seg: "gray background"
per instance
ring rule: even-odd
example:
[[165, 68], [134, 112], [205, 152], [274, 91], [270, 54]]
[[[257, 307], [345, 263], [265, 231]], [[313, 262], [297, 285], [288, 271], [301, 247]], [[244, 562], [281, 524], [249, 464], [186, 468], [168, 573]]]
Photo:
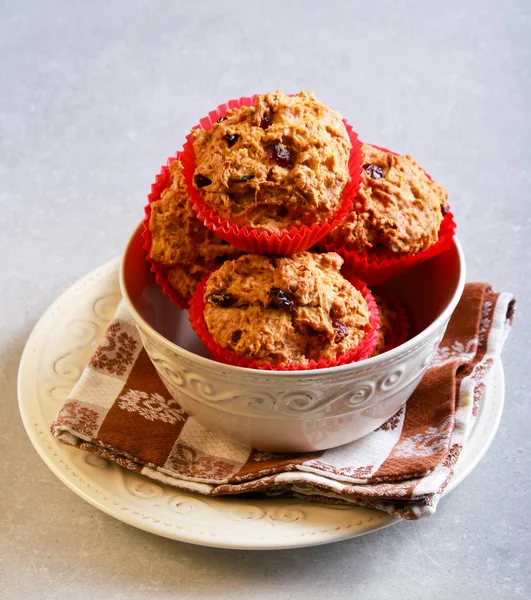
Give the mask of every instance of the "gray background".
[[[234, 598], [394, 598], [530, 598], [530, 482], [529, 399], [530, 299], [531, 73], [531, 3], [527, 1], [345, 2], [248, 2], [30, 1], [0, 1], [0, 200], [1, 204], [0, 437], [0, 598]], [[180, 146], [187, 130], [212, 107], [231, 97], [279, 89], [290, 92], [308, 88], [349, 118], [363, 139], [411, 154], [448, 189], [468, 263], [468, 280], [489, 280], [498, 290], [515, 292], [519, 299], [516, 324], [504, 355], [508, 399], [499, 433], [486, 457], [468, 479], [442, 502], [435, 516], [420, 522], [404, 523], [365, 537], [323, 547], [270, 553], [232, 552], [191, 546], [146, 534], [98, 512], [59, 482], [39, 459], [25, 435], [17, 410], [15, 382], [18, 363], [27, 335], [46, 307], [80, 276], [119, 254], [141, 216], [147, 190], [162, 162]]]

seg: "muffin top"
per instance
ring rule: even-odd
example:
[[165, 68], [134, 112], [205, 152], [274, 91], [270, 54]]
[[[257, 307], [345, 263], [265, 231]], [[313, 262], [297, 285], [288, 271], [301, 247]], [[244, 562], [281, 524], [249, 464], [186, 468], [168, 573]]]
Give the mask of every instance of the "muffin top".
[[187, 194], [180, 161], [175, 159], [170, 166], [171, 183], [162, 193], [160, 199], [152, 203], [149, 227], [152, 237], [150, 256], [152, 260], [162, 264], [167, 268], [167, 277], [171, 285], [186, 300], [190, 299], [196, 286], [209, 271], [216, 267], [227, 258], [235, 258], [241, 255], [241, 251], [236, 249], [204, 226], [195, 215], [191, 207], [191, 203]]
[[307, 365], [312, 360], [334, 360], [359, 345], [365, 334], [365, 328], [369, 326], [370, 311], [361, 293], [339, 273], [343, 261], [337, 253], [315, 254], [304, 252], [288, 258], [276, 258], [259, 255], [245, 255], [235, 260], [226, 261], [207, 281], [204, 294], [205, 307], [204, 314], [205, 323], [212, 338], [225, 349], [255, 360], [258, 364], [288, 365], [292, 363]]
[[231, 110], [208, 130], [197, 129], [193, 131], [195, 161], [194, 184], [201, 192], [206, 206], [222, 218], [234, 224], [270, 231], [280, 231], [285, 228], [323, 222], [329, 219], [341, 205], [341, 195], [349, 179], [348, 163], [350, 155], [351, 143], [341, 116], [323, 103], [317, 101], [313, 93], [305, 91], [291, 97], [279, 92], [256, 96], [253, 107], [244, 106]]
[[426, 249], [437, 242], [440, 225], [446, 209], [447, 191], [441, 186], [430, 179], [427, 175], [410, 156], [401, 156], [364, 144], [362, 148], [362, 158], [363, 170], [360, 189], [348, 217], [326, 237], [326, 241], [360, 253], [371, 251], [378, 251], [398, 253], [415, 253]]

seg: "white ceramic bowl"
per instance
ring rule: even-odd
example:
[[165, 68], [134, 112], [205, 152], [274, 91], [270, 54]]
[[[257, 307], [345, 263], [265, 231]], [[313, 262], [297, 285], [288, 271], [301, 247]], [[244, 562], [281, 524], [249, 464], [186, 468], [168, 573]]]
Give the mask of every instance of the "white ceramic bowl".
[[461, 296], [465, 280], [464, 256], [457, 239], [447, 251], [387, 284], [398, 296], [407, 309], [411, 319], [412, 339], [385, 354], [356, 363], [318, 370], [283, 372], [254, 370], [222, 364], [213, 360], [188, 323], [188, 314], [164, 297], [146, 263], [140, 225], [131, 237], [123, 258], [120, 276], [122, 293], [133, 316], [147, 352], [169, 391], [185, 410], [206, 427], [257, 449], [282, 452], [297, 452], [327, 449], [356, 440], [377, 428], [395, 413], [410, 396], [419, 382], [442, 338], [451, 315]]

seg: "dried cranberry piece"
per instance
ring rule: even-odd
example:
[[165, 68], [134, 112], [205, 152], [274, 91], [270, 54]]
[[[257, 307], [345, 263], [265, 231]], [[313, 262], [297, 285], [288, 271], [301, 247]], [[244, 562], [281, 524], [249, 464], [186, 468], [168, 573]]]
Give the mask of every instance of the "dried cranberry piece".
[[515, 309], [516, 299], [512, 299], [509, 303], [507, 308], [506, 317], [510, 324], [512, 324], [514, 316]]
[[342, 341], [348, 334], [349, 332], [348, 327], [342, 322], [337, 320], [332, 323], [333, 327], [337, 330], [335, 337], [335, 342], [338, 343]]
[[248, 174], [250, 175], [245, 175], [239, 178], [231, 178], [230, 181], [235, 183], [246, 182], [251, 180], [256, 176], [253, 174]]
[[269, 115], [268, 114], [264, 114], [262, 118], [260, 123], [260, 127], [265, 130], [266, 129], [272, 124], [272, 121]]
[[239, 135], [235, 134], [227, 134], [226, 133], [225, 138], [229, 147], [232, 147], [236, 142], [239, 137]]
[[275, 162], [280, 166], [286, 168], [290, 168], [292, 165], [292, 155], [290, 150], [285, 146], [279, 143], [267, 145], [268, 157]]
[[366, 172], [371, 178], [376, 179], [380, 179], [384, 177], [383, 169], [379, 165], [373, 164], [368, 164], [363, 167]]
[[216, 120], [216, 123], [220, 123], [228, 119], [227, 118], [226, 116], [225, 116], [224, 116], [220, 117], [220, 118]]
[[287, 293], [279, 288], [270, 288], [269, 293], [271, 300], [271, 305], [278, 307], [286, 307], [291, 308], [292, 303]]
[[195, 184], [197, 188], [202, 188], [211, 184], [212, 182], [210, 179], [203, 175], [199, 174], [197, 174], [194, 179]]
[[214, 304], [216, 304], [222, 307], [231, 307], [234, 303], [234, 299], [230, 295], [221, 293], [222, 294], [212, 294], [208, 297], [208, 301]]
[[444, 216], [450, 212], [450, 208], [448, 204], [446, 204], [441, 206], [441, 212], [443, 216]]

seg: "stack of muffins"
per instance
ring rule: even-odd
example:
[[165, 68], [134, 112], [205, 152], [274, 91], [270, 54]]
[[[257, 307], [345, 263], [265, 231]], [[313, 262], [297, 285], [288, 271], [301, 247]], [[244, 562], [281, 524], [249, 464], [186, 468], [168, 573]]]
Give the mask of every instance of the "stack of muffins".
[[407, 340], [407, 318], [397, 299], [383, 289], [373, 294], [368, 286], [380, 284], [449, 247], [456, 227], [446, 202], [447, 192], [430, 178], [412, 159], [362, 142], [340, 115], [305, 91], [291, 97], [280, 92], [232, 101], [219, 107], [204, 118], [188, 137], [182, 151], [168, 161], [152, 187], [144, 225], [145, 248], [157, 280], [167, 295], [183, 309], [188, 308], [192, 326], [216, 360], [245, 367], [264, 369], [307, 369], [328, 367], [357, 361], [385, 352]]

